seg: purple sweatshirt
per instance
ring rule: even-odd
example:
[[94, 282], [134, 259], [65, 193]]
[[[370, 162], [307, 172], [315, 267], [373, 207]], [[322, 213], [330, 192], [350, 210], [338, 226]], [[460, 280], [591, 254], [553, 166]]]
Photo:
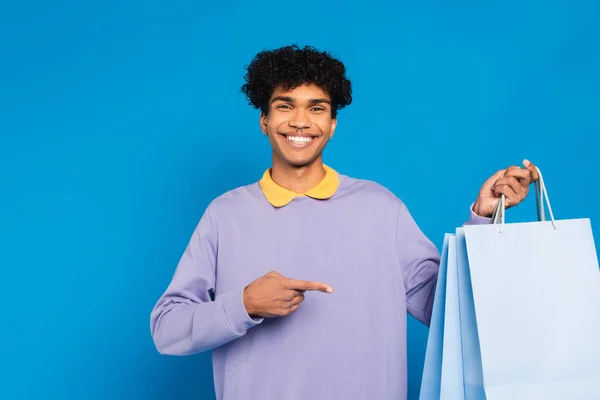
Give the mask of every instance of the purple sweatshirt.
[[[324, 200], [300, 196], [284, 207], [273, 207], [266, 199], [258, 183], [234, 189], [215, 199], [207, 208], [192, 236], [169, 285], [151, 313], [151, 332], [158, 351], [163, 354], [184, 355], [212, 350], [215, 387], [217, 400], [236, 400], [405, 399], [407, 390], [406, 329], [406, 311], [424, 324], [429, 325], [440, 257], [437, 249], [421, 232], [404, 204], [387, 189], [376, 183], [339, 175], [339, 187], [331, 198]], [[334, 293], [308, 292], [297, 311], [286, 317], [253, 319], [248, 316], [243, 303], [243, 289], [249, 283], [273, 270], [289, 278], [322, 282], [334, 288]], [[489, 223], [489, 219], [479, 217], [472, 212], [467, 224]]]

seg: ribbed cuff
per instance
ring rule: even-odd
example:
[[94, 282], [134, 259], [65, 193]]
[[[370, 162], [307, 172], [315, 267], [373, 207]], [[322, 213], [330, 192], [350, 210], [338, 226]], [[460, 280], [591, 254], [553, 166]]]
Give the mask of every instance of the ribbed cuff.
[[492, 218], [484, 217], [477, 215], [473, 210], [474, 203], [473, 203], [470, 208], [470, 216], [465, 225], [480, 225], [491, 224], [492, 222]]
[[240, 290], [226, 293], [221, 296], [222, 307], [226, 321], [230, 330], [237, 336], [241, 336], [245, 334], [247, 330], [255, 326], [263, 321], [263, 318], [254, 319], [249, 316], [244, 305], [243, 299], [244, 287]]

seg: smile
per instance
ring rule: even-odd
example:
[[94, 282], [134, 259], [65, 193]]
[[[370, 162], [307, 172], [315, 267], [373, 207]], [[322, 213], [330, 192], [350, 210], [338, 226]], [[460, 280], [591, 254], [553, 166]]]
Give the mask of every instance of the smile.
[[291, 144], [295, 147], [304, 147], [309, 145], [315, 138], [316, 137], [308, 136], [301, 136], [283, 135], [287, 140], [287, 142]]
[[287, 139], [289, 141], [300, 144], [309, 143], [313, 140], [313, 137], [301, 136], [290, 136], [289, 135], [285, 136]]

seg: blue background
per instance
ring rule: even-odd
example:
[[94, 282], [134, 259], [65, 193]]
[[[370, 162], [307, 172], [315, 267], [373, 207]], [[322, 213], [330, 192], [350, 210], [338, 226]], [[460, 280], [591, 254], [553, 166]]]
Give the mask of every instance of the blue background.
[[[463, 223], [483, 181], [496, 170], [529, 158], [543, 170], [556, 218], [589, 217], [599, 233], [597, 136], [600, 131], [600, 3], [592, 1], [519, 1], [389, 2], [260, 2], [124, 1], [80, 2], [61, 0], [53, 2], [4, 2], [0, 12], [0, 259], [3, 302], [0, 335], [0, 399], [214, 399], [209, 353], [186, 357], [159, 356], [149, 334], [149, 312], [168, 283], [194, 227], [210, 200], [228, 190], [257, 180], [270, 162], [270, 147], [258, 128], [258, 112], [248, 106], [240, 90], [246, 65], [257, 51], [294, 43], [327, 49], [345, 62], [354, 85], [354, 103], [340, 113], [337, 134], [325, 152], [325, 161], [340, 172], [384, 184], [405, 201], [424, 232], [441, 248], [444, 233]], [[409, 319], [409, 398], [417, 398], [428, 329]], [[507, 222], [535, 219], [533, 195], [508, 213]]]

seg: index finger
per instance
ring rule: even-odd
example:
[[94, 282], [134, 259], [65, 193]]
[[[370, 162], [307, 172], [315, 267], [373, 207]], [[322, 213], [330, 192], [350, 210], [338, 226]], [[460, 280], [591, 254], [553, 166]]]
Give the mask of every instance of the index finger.
[[325, 284], [317, 282], [291, 279], [288, 279], [287, 284], [287, 288], [289, 289], [305, 291], [319, 291], [328, 293], [332, 293], [333, 289], [329, 286]]
[[530, 170], [522, 168], [516, 167], [510, 167], [509, 169], [508, 167], [506, 174], [503, 176], [506, 178], [510, 177], [514, 177], [518, 179], [522, 184], [528, 185], [531, 183], [532, 179], [532, 174]]

